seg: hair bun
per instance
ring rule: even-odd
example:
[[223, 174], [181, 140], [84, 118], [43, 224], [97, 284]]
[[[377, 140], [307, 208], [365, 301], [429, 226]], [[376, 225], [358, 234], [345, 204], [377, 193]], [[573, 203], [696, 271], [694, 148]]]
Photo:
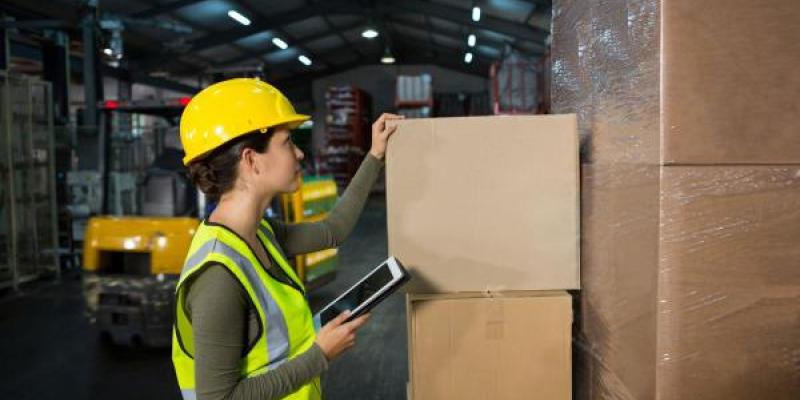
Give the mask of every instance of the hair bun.
[[209, 197], [216, 198], [221, 194], [216, 175], [214, 171], [206, 162], [199, 161], [192, 164], [189, 169], [191, 179], [197, 188], [203, 192]]

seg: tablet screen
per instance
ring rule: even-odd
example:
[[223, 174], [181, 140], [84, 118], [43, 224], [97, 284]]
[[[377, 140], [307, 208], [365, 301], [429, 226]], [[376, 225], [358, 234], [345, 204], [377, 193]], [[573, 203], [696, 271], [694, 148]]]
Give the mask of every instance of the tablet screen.
[[362, 281], [352, 288], [320, 314], [320, 319], [323, 326], [329, 321], [335, 318], [344, 311], [349, 310], [353, 312], [364, 302], [393, 280], [393, 276], [388, 263], [383, 263]]

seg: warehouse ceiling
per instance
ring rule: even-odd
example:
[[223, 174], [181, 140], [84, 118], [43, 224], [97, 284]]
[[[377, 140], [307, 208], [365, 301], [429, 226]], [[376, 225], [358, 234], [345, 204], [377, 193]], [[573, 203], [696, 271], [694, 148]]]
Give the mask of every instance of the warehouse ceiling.
[[[140, 76], [151, 75], [165, 80], [216, 74], [234, 74], [238, 71], [260, 71], [270, 81], [287, 85], [310, 80], [368, 64], [378, 64], [389, 52], [397, 64], [434, 64], [447, 68], [485, 77], [492, 62], [499, 60], [505, 47], [536, 60], [544, 53], [550, 30], [551, 0], [376, 0], [370, 1], [342, 0], [99, 0], [98, 13], [101, 19], [123, 20], [124, 55], [120, 65]], [[80, 39], [78, 27], [85, 9], [83, 0], [3, 0], [0, 10], [18, 21], [55, 19], [74, 24], [73, 42]], [[362, 36], [366, 29], [374, 29], [379, 35], [371, 39]], [[480, 17], [474, 22], [474, 6], [480, 7]], [[475, 34], [475, 45], [469, 46], [468, 37]], [[473, 54], [467, 63], [466, 53]]]

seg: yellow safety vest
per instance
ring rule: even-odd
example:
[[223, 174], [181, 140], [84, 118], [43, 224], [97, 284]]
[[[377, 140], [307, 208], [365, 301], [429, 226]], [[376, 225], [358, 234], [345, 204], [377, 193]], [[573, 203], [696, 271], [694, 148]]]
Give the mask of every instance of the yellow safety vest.
[[[186, 292], [184, 283], [211, 262], [221, 263], [236, 277], [248, 294], [257, 311], [261, 326], [259, 338], [242, 359], [240, 372], [242, 379], [265, 373], [298, 356], [313, 346], [316, 336], [312, 315], [306, 299], [304, 286], [276, 243], [272, 229], [263, 218], [257, 235], [272, 257], [290, 278], [292, 285], [281, 282], [269, 274], [243, 239], [226, 227], [204, 221], [200, 224], [191, 244], [176, 290], [176, 320], [173, 332], [172, 357], [178, 381], [184, 400], [194, 400], [196, 396], [193, 331], [191, 323], [186, 314]], [[321, 400], [321, 390], [319, 376], [283, 398], [295, 400]]]

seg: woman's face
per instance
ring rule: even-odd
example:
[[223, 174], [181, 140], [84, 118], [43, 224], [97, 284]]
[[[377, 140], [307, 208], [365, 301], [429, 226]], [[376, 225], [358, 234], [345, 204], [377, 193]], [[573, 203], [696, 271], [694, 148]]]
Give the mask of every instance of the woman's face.
[[283, 193], [292, 192], [298, 190], [298, 178], [301, 173], [301, 168], [300, 161], [304, 159], [304, 154], [295, 145], [291, 139], [291, 134], [289, 129], [285, 127], [278, 127], [270, 140], [267, 151], [258, 156], [259, 162], [263, 167], [259, 174], [262, 178], [263, 187], [267, 187], [275, 191]]

